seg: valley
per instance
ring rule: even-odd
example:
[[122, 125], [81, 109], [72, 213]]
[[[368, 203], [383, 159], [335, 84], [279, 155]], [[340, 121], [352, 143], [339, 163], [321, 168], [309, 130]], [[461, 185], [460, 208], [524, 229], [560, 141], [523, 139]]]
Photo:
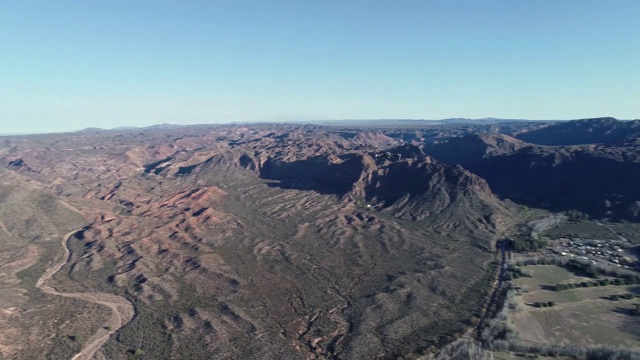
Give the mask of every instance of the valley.
[[[29, 358], [255, 358], [390, 358], [427, 356], [473, 328], [487, 314], [498, 310], [487, 308], [499, 258], [498, 241], [522, 235], [524, 225], [574, 203], [561, 201], [542, 206], [543, 196], [518, 204], [528, 193], [513, 194], [520, 173], [509, 174], [510, 161], [500, 169], [501, 179], [487, 175], [502, 159], [533, 148], [509, 137], [553, 127], [553, 123], [501, 123], [497, 124], [364, 128], [287, 124], [212, 125], [111, 130], [88, 129], [77, 133], [4, 137], [0, 153], [0, 225], [1, 256], [0, 271], [7, 275], [0, 301], [5, 315], [0, 320], [0, 354], [8, 359]], [[607, 211], [595, 210], [585, 201], [580, 211], [633, 222], [633, 184], [625, 189], [590, 191], [594, 198], [612, 201]], [[607, 157], [614, 149], [630, 178], [638, 168], [629, 139], [623, 139], [625, 146], [602, 145], [606, 150], [592, 149], [593, 155]], [[490, 151], [446, 157], [445, 144], [480, 135]], [[374, 152], [389, 149], [403, 155], [399, 160], [373, 157]], [[19, 339], [52, 339], [29, 346]], [[496, 150], [496, 136], [511, 145]], [[570, 155], [562, 162], [583, 166]], [[488, 130], [512, 135], [486, 135]], [[539, 145], [545, 154], [552, 149]], [[36, 332], [33, 324], [44, 323]]]

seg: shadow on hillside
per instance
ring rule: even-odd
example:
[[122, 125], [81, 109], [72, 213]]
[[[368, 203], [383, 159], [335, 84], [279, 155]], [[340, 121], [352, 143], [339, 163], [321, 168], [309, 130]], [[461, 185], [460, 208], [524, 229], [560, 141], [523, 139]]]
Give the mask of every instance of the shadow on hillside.
[[613, 311], [613, 312], [624, 315], [633, 316], [633, 309], [631, 308], [620, 307], [616, 307]]
[[269, 183], [268, 186], [286, 189], [292, 189], [314, 191], [323, 194], [328, 194], [342, 196], [352, 190], [353, 185], [359, 178], [364, 168], [360, 156], [351, 154], [338, 157], [342, 162], [334, 163], [326, 156], [320, 156], [312, 157], [302, 160], [290, 162], [285, 162], [278, 160], [268, 160], [261, 169], [260, 173], [260, 177], [264, 179], [277, 180], [277, 183]]
[[[615, 312], [621, 314], [628, 315], [628, 317], [624, 317], [621, 321], [619, 328], [620, 330], [625, 332], [634, 336], [636, 340], [640, 340], [640, 321], [638, 321], [639, 316], [634, 315], [633, 309], [629, 308], [616, 308]], [[620, 311], [617, 310], [620, 309]]]
[[640, 216], [635, 216], [628, 210], [629, 205], [640, 191], [640, 185], [636, 180], [640, 172], [640, 168], [637, 163], [617, 161], [613, 159], [594, 157], [587, 154], [575, 153], [571, 160], [565, 163], [555, 164], [551, 155], [531, 154], [522, 151], [515, 154], [494, 157], [469, 166], [468, 169], [486, 180], [495, 194], [502, 198], [507, 198], [519, 204], [534, 208], [540, 208], [554, 212], [577, 211], [591, 218], [608, 218], [614, 221], [626, 220], [633, 222], [640, 222]]

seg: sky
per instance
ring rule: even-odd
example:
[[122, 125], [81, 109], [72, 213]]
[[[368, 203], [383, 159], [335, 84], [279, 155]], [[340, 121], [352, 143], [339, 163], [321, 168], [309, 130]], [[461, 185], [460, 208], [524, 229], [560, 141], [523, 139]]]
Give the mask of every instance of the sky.
[[438, 0], [212, 0], [208, 1], [124, 0], [58, 1], [0, 0], [0, 134], [73, 131], [89, 127], [147, 126], [160, 123], [195, 124], [247, 121], [292, 121], [344, 119], [422, 119], [465, 118], [574, 119], [605, 116], [627, 119], [640, 119], [640, 1], [634, 0]]

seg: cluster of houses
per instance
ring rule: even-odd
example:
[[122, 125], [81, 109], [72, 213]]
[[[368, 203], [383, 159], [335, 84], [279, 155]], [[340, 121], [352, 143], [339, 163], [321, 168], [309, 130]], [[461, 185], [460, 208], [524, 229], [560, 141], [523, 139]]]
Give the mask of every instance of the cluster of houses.
[[589, 260], [594, 263], [601, 261], [608, 262], [619, 267], [630, 268], [634, 268], [640, 266], [634, 255], [630, 253], [631, 244], [623, 240], [587, 240], [576, 238], [566, 239], [568, 238], [560, 238], [553, 242], [551, 250], [557, 254], [561, 255]]

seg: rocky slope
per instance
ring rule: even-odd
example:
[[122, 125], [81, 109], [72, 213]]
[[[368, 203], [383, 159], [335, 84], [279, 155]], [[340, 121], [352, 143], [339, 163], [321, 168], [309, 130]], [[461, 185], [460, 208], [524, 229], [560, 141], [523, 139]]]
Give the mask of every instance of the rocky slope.
[[446, 142], [433, 144], [428, 144], [424, 146], [424, 152], [447, 164], [453, 165], [458, 164], [466, 168], [470, 168], [477, 163], [489, 158], [513, 153], [531, 145], [508, 135], [497, 133], [483, 133], [479, 134], [471, 134], [464, 136], [453, 138]]
[[[488, 264], [493, 258], [494, 242], [517, 224], [516, 207], [495, 197], [484, 180], [460, 167], [450, 167], [425, 156], [419, 148], [377, 131], [359, 131], [346, 136], [344, 131], [313, 126], [259, 125], [135, 129], [14, 138], [7, 138], [0, 160], [6, 171], [5, 181], [31, 182], [40, 191], [63, 201], [84, 215], [84, 227], [69, 240], [70, 262], [49, 281], [60, 293], [97, 291], [125, 296], [136, 306], [137, 316], [100, 350], [105, 358], [126, 359], [138, 349], [151, 358], [373, 358], [382, 353], [392, 356], [418, 353], [464, 327], [483, 301]], [[372, 153], [382, 148], [403, 154], [401, 162], [372, 157]]]
[[362, 173], [358, 182], [354, 187], [353, 195], [362, 197], [369, 203], [381, 210], [402, 218], [418, 221], [429, 219], [434, 229], [471, 229], [483, 227], [493, 231], [497, 225], [494, 219], [506, 216], [506, 207], [493, 194], [486, 181], [459, 166], [451, 167], [436, 162], [430, 158], [420, 160], [392, 163], [382, 167], [373, 167]]
[[[567, 210], [576, 209], [595, 217], [640, 221], [635, 209], [640, 196], [640, 143], [632, 131], [640, 122], [619, 122], [612, 118], [574, 121], [530, 132], [532, 139], [539, 142], [564, 143], [595, 141], [600, 143], [579, 145], [557, 146], [530, 144], [502, 134], [480, 134], [454, 138], [445, 143], [426, 145], [423, 151], [439, 160], [452, 165], [459, 164], [485, 179], [497, 195], [533, 206], [539, 206], [557, 210]], [[522, 134], [518, 138], [530, 138]], [[607, 145], [599, 142], [612, 142]]]

